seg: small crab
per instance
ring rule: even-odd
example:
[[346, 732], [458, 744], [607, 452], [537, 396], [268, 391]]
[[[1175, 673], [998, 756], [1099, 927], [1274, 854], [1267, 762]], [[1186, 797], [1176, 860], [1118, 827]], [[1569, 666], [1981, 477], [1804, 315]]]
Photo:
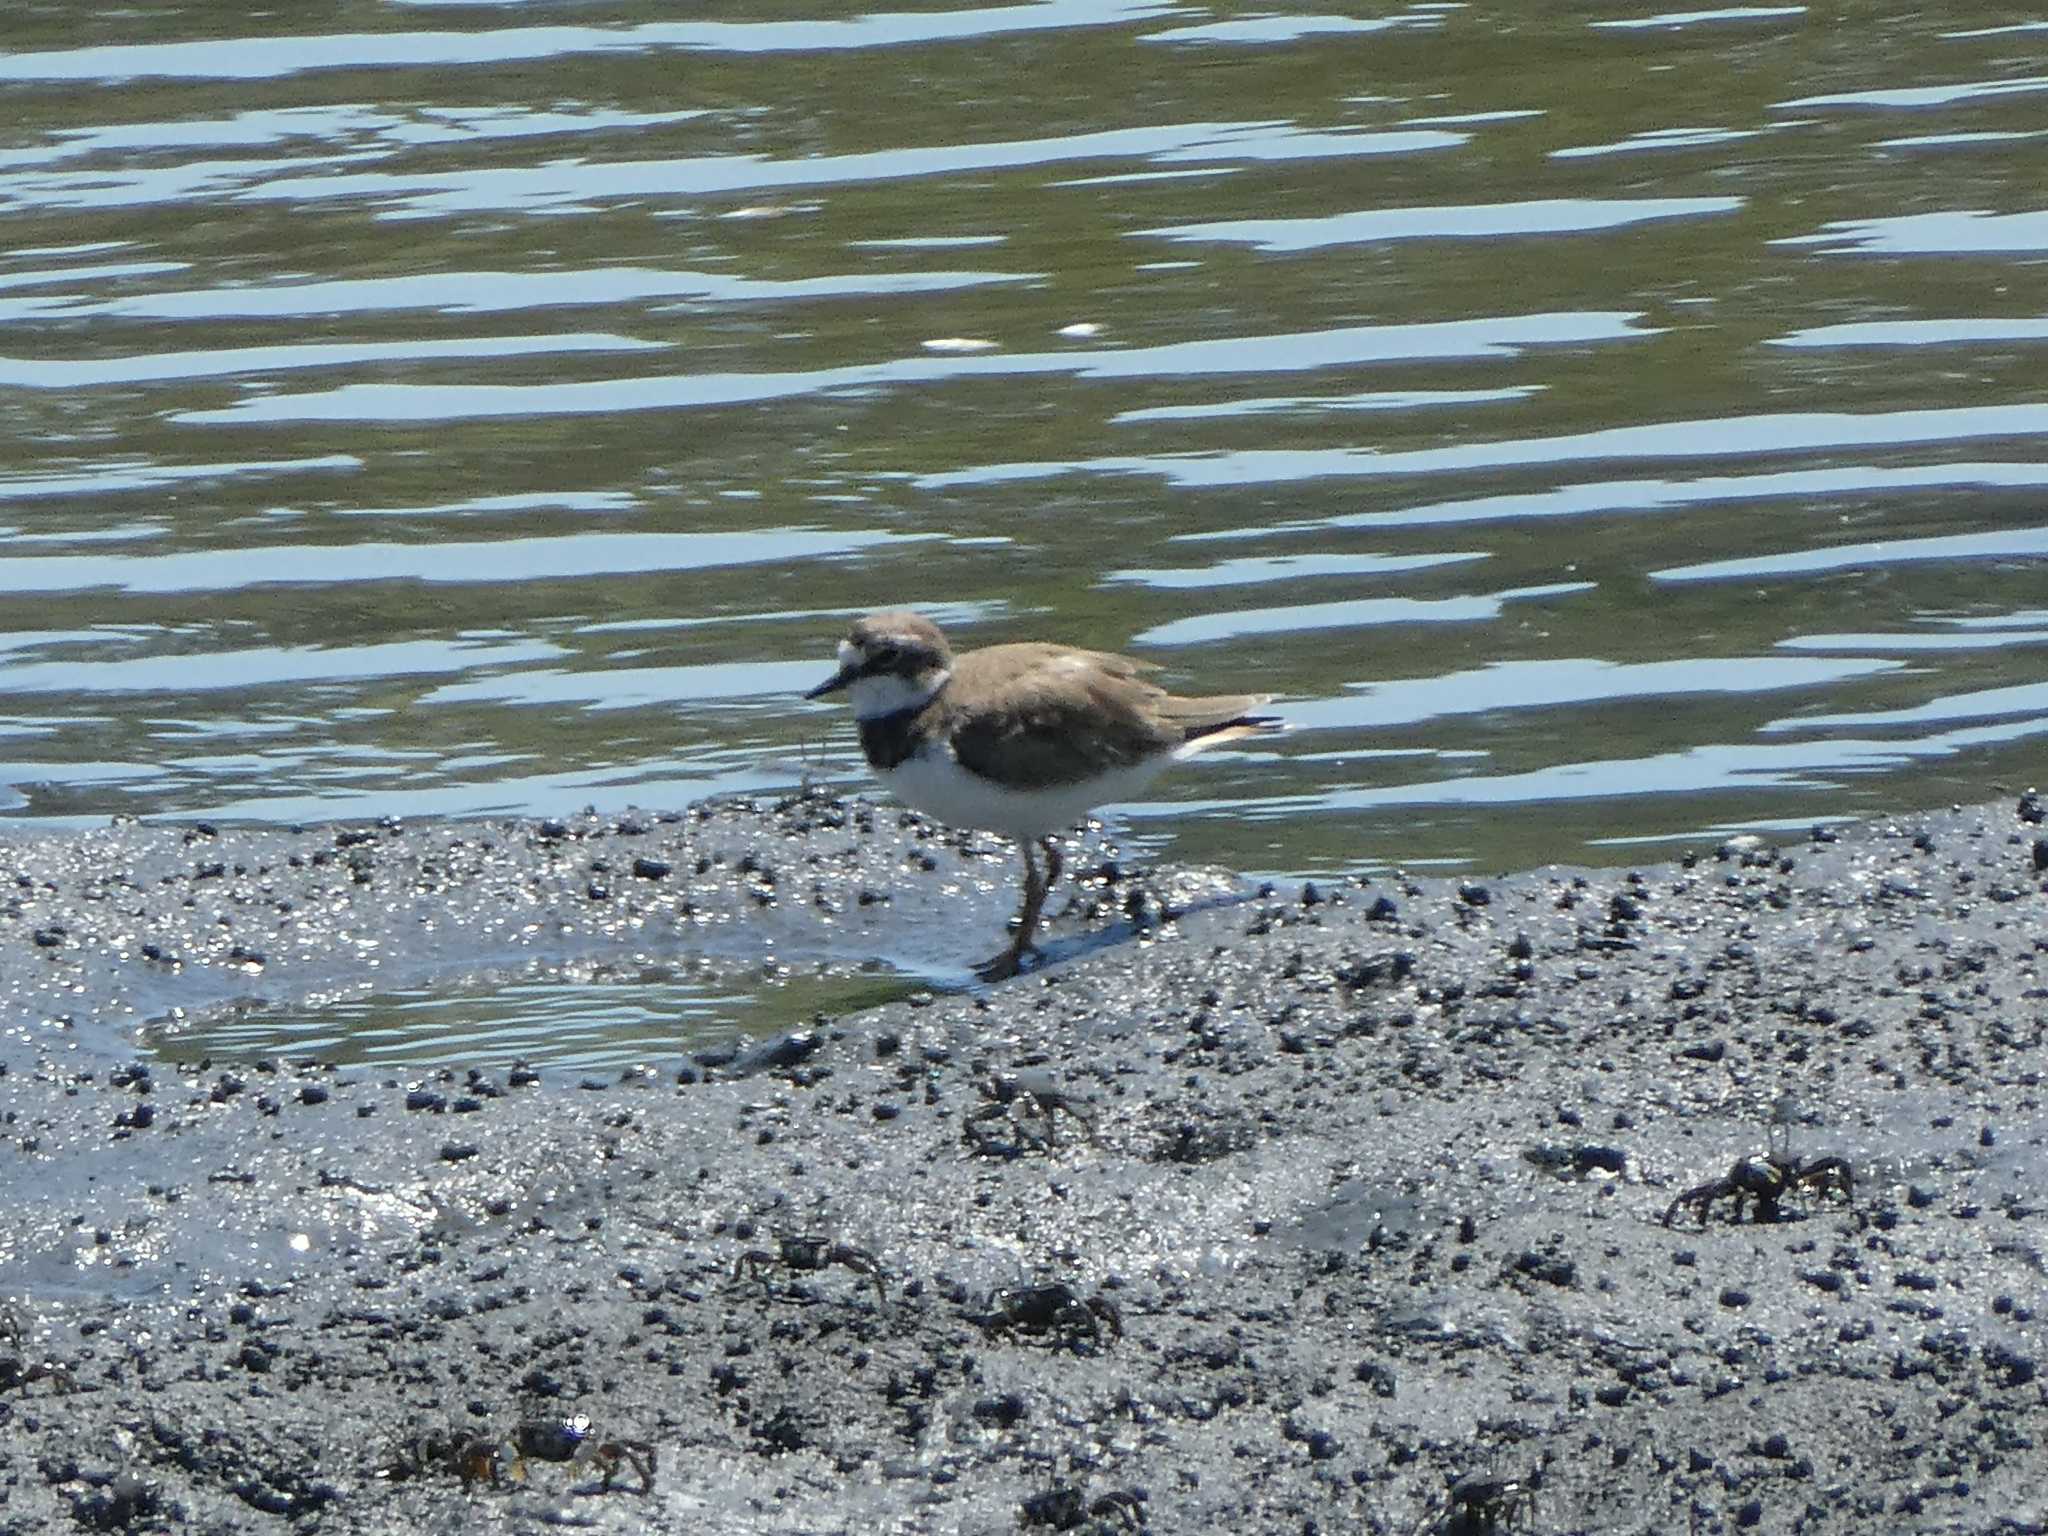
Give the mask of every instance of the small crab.
[[19, 1354], [26, 1337], [18, 1315], [11, 1307], [0, 1308], [0, 1342], [8, 1346], [0, 1352], [0, 1393], [10, 1392], [41, 1381], [49, 1381], [57, 1392], [68, 1393], [78, 1390], [75, 1379], [68, 1368], [52, 1359], [30, 1360]]
[[1425, 1517], [1418, 1531], [1423, 1536], [1487, 1536], [1533, 1525], [1537, 1502], [1535, 1478], [1509, 1477], [1487, 1474], [1467, 1474], [1451, 1480], [1445, 1490], [1441, 1509]]
[[447, 1429], [426, 1428], [401, 1439], [381, 1474], [397, 1481], [439, 1472], [452, 1473], [467, 1488], [482, 1482], [494, 1487], [527, 1483], [529, 1461], [582, 1464], [594, 1462], [603, 1474], [602, 1491], [610, 1491], [622, 1462], [630, 1465], [640, 1477], [642, 1493], [653, 1490], [656, 1452], [650, 1443], [637, 1440], [595, 1440], [587, 1415], [525, 1419], [510, 1436], [471, 1432], [459, 1426]]
[[1105, 1523], [1114, 1515], [1121, 1528], [1137, 1531], [1145, 1529], [1147, 1523], [1143, 1495], [1133, 1490], [1117, 1490], [1103, 1494], [1090, 1504], [1087, 1512], [1090, 1517]]
[[999, 1289], [993, 1293], [988, 1310], [970, 1317], [991, 1336], [1006, 1333], [1053, 1334], [1066, 1343], [1100, 1345], [1106, 1329], [1110, 1336], [1120, 1338], [1123, 1332], [1121, 1311], [1100, 1292], [1086, 1298], [1062, 1281]]
[[1728, 1198], [1731, 1202], [1731, 1220], [1739, 1222], [1745, 1200], [1753, 1201], [1755, 1222], [1778, 1221], [1780, 1202], [1787, 1193], [1804, 1185], [1823, 1195], [1838, 1188], [1844, 1199], [1853, 1202], [1853, 1173], [1847, 1160], [1829, 1154], [1811, 1159], [1796, 1158], [1774, 1133], [1768, 1150], [1760, 1155], [1753, 1154], [1735, 1161], [1726, 1176], [1691, 1187], [1673, 1200], [1663, 1216], [1664, 1225], [1670, 1226], [1683, 1207], [1694, 1206], [1704, 1227], [1713, 1201]]
[[579, 1414], [566, 1417], [528, 1419], [520, 1424], [514, 1442], [522, 1456], [554, 1463], [595, 1463], [602, 1473], [601, 1491], [610, 1491], [622, 1464], [630, 1465], [640, 1480], [642, 1494], [653, 1490], [656, 1465], [654, 1446], [650, 1442], [634, 1439], [597, 1440], [593, 1436], [591, 1418]]
[[1047, 1526], [1060, 1531], [1076, 1530], [1105, 1531], [1115, 1520], [1115, 1529], [1122, 1531], [1143, 1531], [1147, 1525], [1142, 1492], [1118, 1490], [1106, 1493], [1090, 1501], [1082, 1488], [1071, 1485], [1060, 1485], [1024, 1500], [1021, 1511], [1023, 1525]]
[[[1090, 1141], [1095, 1139], [1093, 1114], [1049, 1073], [1039, 1071], [1007, 1072], [985, 1071], [974, 1080], [983, 1101], [963, 1117], [962, 1134], [979, 1151], [1007, 1151], [1014, 1155], [1020, 1148], [1002, 1142], [990, 1128], [997, 1121], [1015, 1130], [1020, 1143], [1029, 1140], [1050, 1149], [1057, 1146], [1057, 1115], [1063, 1112], [1079, 1122]], [[1042, 1138], [1029, 1128], [1026, 1121], [1033, 1117], [1041, 1120], [1044, 1128]]]
[[78, 1391], [76, 1380], [66, 1367], [52, 1360], [24, 1361], [18, 1357], [0, 1355], [0, 1394], [47, 1380], [59, 1394]]
[[886, 1302], [885, 1272], [880, 1262], [871, 1251], [821, 1236], [780, 1236], [775, 1252], [756, 1249], [743, 1252], [734, 1265], [734, 1280], [761, 1276], [765, 1287], [769, 1284], [761, 1274], [764, 1268], [774, 1266], [801, 1272], [821, 1271], [836, 1264], [868, 1277], [874, 1286], [879, 1302]]
[[526, 1469], [517, 1447], [503, 1438], [470, 1433], [458, 1427], [446, 1429], [422, 1428], [399, 1439], [379, 1475], [397, 1482], [439, 1471], [453, 1473], [466, 1488], [481, 1481], [495, 1487], [507, 1482], [518, 1484], [526, 1481]]

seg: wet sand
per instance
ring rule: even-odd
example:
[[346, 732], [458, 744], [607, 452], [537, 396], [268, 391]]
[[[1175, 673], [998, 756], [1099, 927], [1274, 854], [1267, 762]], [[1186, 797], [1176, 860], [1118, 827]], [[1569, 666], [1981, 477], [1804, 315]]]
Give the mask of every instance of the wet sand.
[[[15, 885], [0, 930], [10, 1208], [0, 1270], [18, 1338], [0, 1340], [0, 1530], [283, 1531], [1352, 1531], [1475, 1530], [1521, 1518], [1540, 1531], [2015, 1532], [2046, 1530], [2047, 1062], [2048, 849], [2038, 800], [2001, 803], [1644, 868], [1292, 888], [1236, 901], [1213, 873], [1094, 866], [1045, 970], [993, 989], [943, 991], [624, 1081], [451, 1065], [420, 1077], [280, 1062], [170, 1066], [121, 1044], [139, 1019], [546, 958], [673, 952], [948, 956], [999, 921], [1012, 893], [1009, 855], [858, 801], [809, 800], [612, 821], [263, 830], [133, 827], [4, 843]], [[1777, 1194], [1774, 1221], [1678, 1196], [1771, 1151], [1816, 1175]]]

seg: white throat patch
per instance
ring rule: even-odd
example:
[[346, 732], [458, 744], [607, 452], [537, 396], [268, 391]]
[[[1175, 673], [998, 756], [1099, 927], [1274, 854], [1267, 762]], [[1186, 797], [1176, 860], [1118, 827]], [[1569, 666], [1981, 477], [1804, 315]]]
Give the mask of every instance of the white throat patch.
[[951, 675], [950, 670], [943, 670], [928, 679], [914, 681], [895, 674], [883, 674], [858, 679], [847, 686], [847, 694], [856, 720], [870, 720], [892, 715], [905, 710], [922, 708], [944, 687]]

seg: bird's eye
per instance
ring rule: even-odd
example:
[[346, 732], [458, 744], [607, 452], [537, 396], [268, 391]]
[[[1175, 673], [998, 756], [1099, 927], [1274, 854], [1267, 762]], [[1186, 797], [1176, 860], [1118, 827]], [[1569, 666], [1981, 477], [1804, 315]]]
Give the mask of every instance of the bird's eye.
[[884, 667], [895, 664], [899, 657], [899, 648], [892, 644], [886, 644], [873, 650], [869, 658], [871, 665]]

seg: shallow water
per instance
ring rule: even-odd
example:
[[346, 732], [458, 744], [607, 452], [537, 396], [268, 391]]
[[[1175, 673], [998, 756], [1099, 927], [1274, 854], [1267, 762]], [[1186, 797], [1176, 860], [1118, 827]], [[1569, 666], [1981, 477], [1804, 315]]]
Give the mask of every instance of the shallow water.
[[255, 1058], [276, 1055], [365, 1068], [524, 1062], [577, 1071], [606, 1073], [652, 1063], [672, 1065], [678, 1056], [741, 1031], [770, 1034], [813, 1016], [838, 1016], [898, 999], [910, 989], [895, 972], [816, 974], [769, 967], [769, 973], [737, 973], [702, 962], [684, 966], [582, 967], [566, 975], [552, 966], [454, 987], [427, 985], [354, 996], [315, 1008], [292, 1006], [239, 1008], [192, 1025], [151, 1029], [143, 1037], [154, 1054], [172, 1061]]
[[755, 5], [419, 3], [267, 16], [212, 3], [137, 13], [17, 4], [0, 23], [0, 411], [0, 796], [15, 817], [93, 820], [115, 813], [270, 820], [648, 805], [860, 773], [844, 711], [799, 701], [850, 614], [914, 602], [970, 643], [1043, 635], [1136, 651], [1182, 687], [1276, 691], [1295, 731], [1169, 779], [1117, 817], [1135, 843], [1265, 873], [1646, 858], [1721, 831], [1970, 799], [2037, 779], [2048, 708], [2043, 346], [2048, 343], [2048, 25], [1996, 7], [1394, 6], [1355, 15], [1110, 0], [801, 14]]

